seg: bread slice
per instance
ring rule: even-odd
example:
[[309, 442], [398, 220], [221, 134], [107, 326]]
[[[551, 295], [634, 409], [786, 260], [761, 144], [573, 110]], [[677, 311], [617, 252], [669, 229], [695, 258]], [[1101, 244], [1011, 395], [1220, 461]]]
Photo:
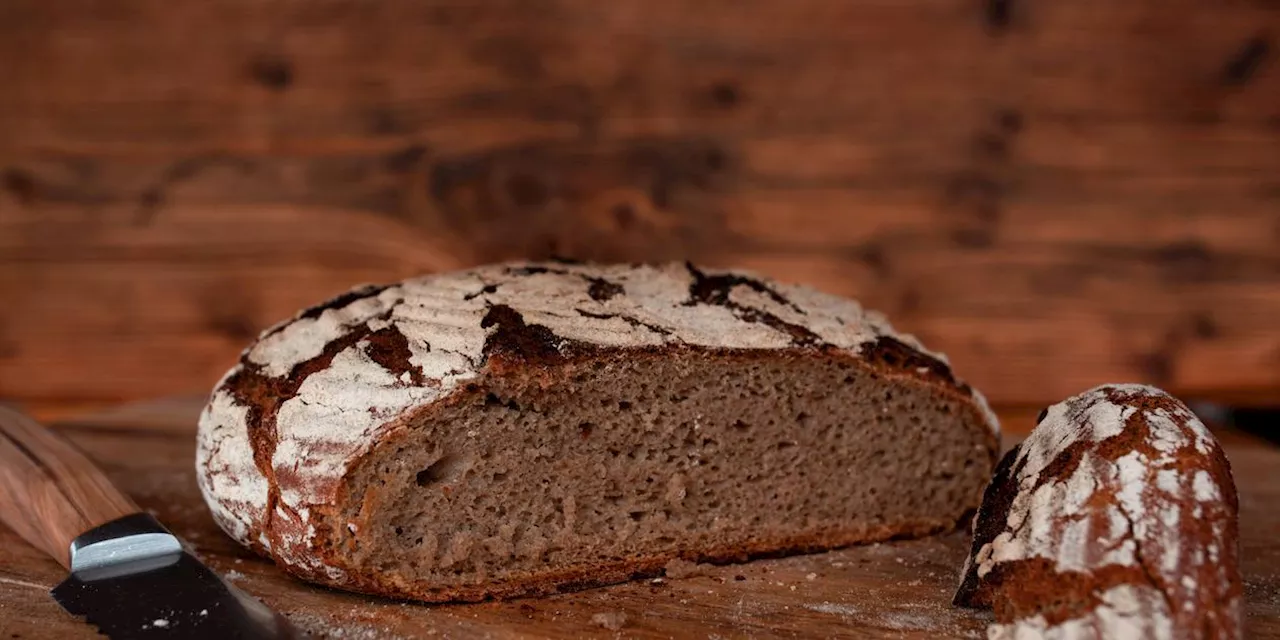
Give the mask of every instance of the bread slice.
[[611, 266], [551, 263], [499, 265], [354, 290], [266, 331], [216, 388], [200, 422], [197, 477], [214, 517], [229, 534], [300, 577], [343, 589], [428, 601], [471, 600], [556, 592], [660, 573], [669, 560], [736, 561], [764, 554], [802, 552], [947, 530], [976, 507], [997, 458], [998, 425], [980, 396], [954, 377], [945, 362], [852, 301], [739, 273], [706, 272], [689, 265]]
[[1156, 388], [1137, 385], [1105, 385], [1048, 408], [1030, 437], [1003, 458], [976, 518], [973, 546], [955, 601], [960, 605], [993, 608], [998, 623], [989, 629], [989, 638], [1241, 638], [1241, 578], [1238, 559], [1237, 496], [1227, 460], [1213, 436], [1183, 403]]

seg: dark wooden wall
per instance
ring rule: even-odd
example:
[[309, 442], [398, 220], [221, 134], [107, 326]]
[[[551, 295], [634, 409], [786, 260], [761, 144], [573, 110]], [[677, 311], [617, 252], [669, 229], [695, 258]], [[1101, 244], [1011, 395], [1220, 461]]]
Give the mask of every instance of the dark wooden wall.
[[500, 259], [557, 255], [608, 260], [686, 259], [750, 268], [860, 298], [951, 356], [959, 371], [1000, 403], [1042, 404], [1102, 381], [1143, 379], [1194, 396], [1276, 401], [1280, 382], [1280, 4], [1270, 0], [739, 0], [529, 0], [117, 0], [113, 2], [7, 0], [0, 13], [0, 395], [51, 408], [208, 388], [258, 329], [348, 285]]

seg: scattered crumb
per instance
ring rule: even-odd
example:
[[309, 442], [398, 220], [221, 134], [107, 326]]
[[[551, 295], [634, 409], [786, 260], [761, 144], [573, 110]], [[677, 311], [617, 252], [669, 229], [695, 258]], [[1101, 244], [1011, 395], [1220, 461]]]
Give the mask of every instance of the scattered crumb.
[[690, 562], [682, 559], [676, 558], [668, 562], [665, 566], [665, 574], [667, 578], [680, 579], [701, 576], [705, 575], [709, 565]]
[[234, 582], [246, 578], [245, 574], [235, 570], [227, 571], [223, 576], [225, 580]]
[[612, 631], [617, 631], [624, 627], [627, 621], [627, 615], [620, 611], [611, 611], [593, 614], [591, 617], [591, 622], [596, 625]]
[[157, 619], [152, 622], [151, 625], [158, 628], [164, 628], [169, 626], [170, 622], [166, 619], [160, 618], [162, 619]]
[[207, 616], [208, 614], [208, 610], [206, 609], [202, 609], [199, 613], [199, 615], [203, 616]]
[[790, 588], [791, 591], [796, 591], [796, 587], [795, 585], [791, 585]]
[[811, 581], [813, 581], [818, 577], [816, 573], [810, 573], [806, 575], [806, 580]]
[[651, 584], [659, 585], [664, 583], [665, 582], [664, 578], [658, 577], [651, 580]]

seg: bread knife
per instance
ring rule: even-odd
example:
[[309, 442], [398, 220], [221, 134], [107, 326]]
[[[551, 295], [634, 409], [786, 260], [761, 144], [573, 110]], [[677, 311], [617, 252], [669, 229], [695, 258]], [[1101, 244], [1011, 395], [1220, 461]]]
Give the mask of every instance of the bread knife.
[[19, 412], [0, 404], [0, 519], [29, 543], [69, 568], [70, 575], [50, 591], [52, 596], [67, 612], [84, 618], [113, 640], [176, 638], [195, 640], [275, 639], [302, 637], [284, 618], [230, 584], [200, 562], [178, 538], [119, 491], [85, 455], [67, 441]]

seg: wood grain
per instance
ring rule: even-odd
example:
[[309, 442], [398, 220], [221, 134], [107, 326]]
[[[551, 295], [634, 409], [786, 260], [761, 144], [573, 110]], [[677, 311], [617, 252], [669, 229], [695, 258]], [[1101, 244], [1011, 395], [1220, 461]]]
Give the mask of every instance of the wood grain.
[[136, 505], [111, 484], [110, 480], [82, 453], [64, 439], [17, 411], [0, 404], [0, 520], [29, 544], [38, 548], [65, 567], [70, 568], [70, 544], [74, 538], [94, 527], [139, 511]]
[[34, 403], [95, 402], [208, 389], [259, 329], [350, 285], [501, 259], [557, 255], [606, 260], [694, 259], [714, 265], [746, 267], [860, 298], [953, 359], [959, 372], [999, 403], [1045, 404], [1106, 381], [1149, 381], [1184, 396], [1274, 403], [1280, 384], [1280, 107], [1280, 9], [1276, 3], [1163, 0], [1043, 2], [755, 0], [726, 8], [688, 0], [411, 1], [217, 0], [189, 7], [161, 0], [43, 2], [14, 0], [0, 15], [0, 301], [0, 393]]
[[[427, 637], [468, 638], [697, 638], [718, 637], [979, 638], [990, 618], [984, 613], [952, 608], [949, 603], [968, 546], [962, 534], [847, 549], [823, 554], [696, 569], [683, 576], [543, 598], [471, 605], [430, 606], [398, 603], [317, 588], [295, 581], [234, 543], [217, 529], [200, 498], [194, 477], [192, 440], [199, 401], [189, 398], [121, 408], [99, 416], [62, 423], [58, 429], [93, 456], [128, 493], [193, 546], [205, 562], [306, 629], [331, 637], [392, 638]], [[1280, 449], [1235, 432], [1217, 432], [1232, 465], [1241, 500], [1241, 555], [1245, 586], [1246, 638], [1280, 638], [1280, 488], [1272, 479], [1280, 460]], [[62, 578], [63, 571], [43, 554], [27, 546], [6, 529], [0, 528], [0, 632], [31, 640], [90, 638], [91, 631], [63, 612], [47, 595], [47, 589]], [[1001, 414], [1006, 423], [1021, 423], [1022, 417]]]

